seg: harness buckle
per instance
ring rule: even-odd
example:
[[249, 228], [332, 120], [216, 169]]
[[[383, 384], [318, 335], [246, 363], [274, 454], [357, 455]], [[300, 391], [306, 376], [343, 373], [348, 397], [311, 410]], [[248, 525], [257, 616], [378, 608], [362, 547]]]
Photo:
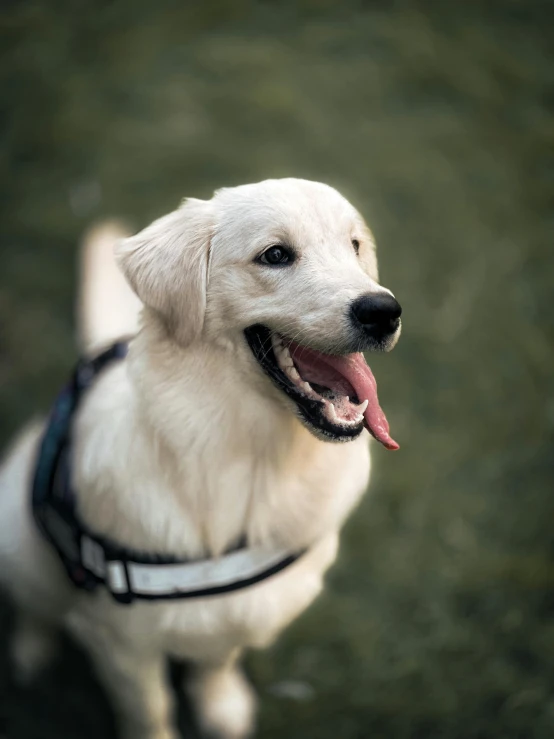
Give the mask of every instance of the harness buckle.
[[109, 591], [113, 598], [118, 602], [124, 604], [131, 604], [135, 599], [135, 595], [131, 588], [127, 561], [123, 560], [111, 560], [106, 563], [106, 577], [105, 581]]

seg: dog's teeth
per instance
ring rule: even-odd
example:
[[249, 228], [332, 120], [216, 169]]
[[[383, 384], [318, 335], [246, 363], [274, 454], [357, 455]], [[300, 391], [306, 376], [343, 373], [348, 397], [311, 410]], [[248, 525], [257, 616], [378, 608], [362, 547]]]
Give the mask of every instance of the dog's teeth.
[[361, 417], [367, 408], [369, 401], [367, 399], [357, 407], [359, 413]]
[[274, 344], [273, 348], [279, 367], [284, 370], [287, 370], [288, 368], [293, 366], [293, 363], [287, 348], [281, 344]]
[[273, 343], [273, 349], [279, 365], [282, 369], [286, 369], [294, 366], [290, 353], [287, 347], [282, 343]]
[[290, 378], [296, 381], [300, 379], [299, 373], [298, 372], [294, 366], [291, 367], [286, 369]]
[[312, 389], [309, 383], [304, 381], [301, 386], [305, 391], [308, 394], [312, 394]]
[[333, 403], [329, 403], [328, 406], [329, 414], [330, 418], [334, 421], [339, 421], [338, 417], [336, 413], [335, 407]]
[[287, 365], [288, 366], [294, 366], [293, 363], [288, 347], [287, 347], [283, 345], [282, 348], [282, 354], [283, 360]]

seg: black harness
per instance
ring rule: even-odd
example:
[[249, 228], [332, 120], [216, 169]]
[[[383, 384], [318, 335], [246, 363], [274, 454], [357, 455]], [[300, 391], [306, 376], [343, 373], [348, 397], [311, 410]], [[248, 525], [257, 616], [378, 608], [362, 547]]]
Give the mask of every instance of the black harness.
[[256, 584], [283, 570], [296, 561], [306, 550], [295, 553], [248, 548], [244, 541], [218, 559], [186, 560], [134, 551], [91, 531], [78, 515], [76, 500], [71, 481], [71, 450], [72, 420], [82, 398], [97, 376], [110, 365], [125, 358], [128, 348], [127, 342], [118, 342], [95, 358], [79, 362], [69, 383], [57, 398], [41, 440], [32, 487], [32, 511], [40, 530], [56, 551], [72, 583], [77, 587], [92, 592], [102, 584], [120, 604], [129, 604], [136, 600], [160, 600], [194, 598], [225, 594]]

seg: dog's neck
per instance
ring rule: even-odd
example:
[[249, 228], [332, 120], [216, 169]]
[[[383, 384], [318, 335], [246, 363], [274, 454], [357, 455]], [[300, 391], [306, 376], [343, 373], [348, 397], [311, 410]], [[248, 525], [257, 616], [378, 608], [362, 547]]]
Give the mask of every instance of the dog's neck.
[[177, 461], [189, 457], [192, 450], [201, 455], [207, 454], [213, 459], [237, 460], [245, 455], [256, 458], [259, 463], [276, 471], [289, 466], [295, 449], [308, 447], [319, 448], [322, 443], [313, 437], [284, 403], [280, 392], [274, 388], [258, 366], [244, 339], [236, 343], [202, 342], [182, 349], [168, 334], [162, 324], [150, 319], [132, 343], [129, 352], [129, 374], [136, 392], [137, 406], [144, 422], [162, 439]]
[[[288, 409], [251, 357], [246, 343], [238, 346], [201, 343], [183, 349], [175, 344], [156, 320], [149, 319], [131, 345], [128, 359], [129, 397], [119, 401], [127, 404], [128, 418], [120, 432], [129, 435], [126, 459], [132, 470], [116, 464], [116, 479], [107, 493], [105, 484], [93, 497], [108, 496], [103, 509], [108, 510], [111, 531], [106, 529], [106, 515], [99, 512], [99, 507], [85, 502], [85, 514], [90, 524], [103, 527], [105, 533], [119, 532], [127, 545], [189, 556], [222, 553], [245, 534], [250, 543], [267, 543], [294, 548], [304, 546], [338, 525], [354, 503], [350, 492], [341, 495], [341, 480], [352, 478], [341, 474], [352, 455], [361, 453], [359, 442], [343, 445], [328, 444], [315, 438]], [[356, 493], [365, 486], [363, 477]]]

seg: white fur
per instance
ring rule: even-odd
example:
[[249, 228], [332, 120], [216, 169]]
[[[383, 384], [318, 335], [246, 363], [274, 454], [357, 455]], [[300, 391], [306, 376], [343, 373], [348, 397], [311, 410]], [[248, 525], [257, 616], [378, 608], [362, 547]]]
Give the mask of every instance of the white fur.
[[[163, 676], [165, 655], [190, 659], [197, 665], [190, 689], [203, 728], [227, 739], [247, 736], [253, 727], [254, 701], [250, 690], [234, 664], [243, 647], [266, 647], [320, 592], [324, 573], [336, 556], [338, 530], [366, 488], [369, 472], [368, 434], [344, 445], [319, 441], [297, 420], [287, 400], [262, 373], [243, 337], [243, 329], [257, 321], [315, 348], [344, 350], [347, 305], [358, 295], [379, 290], [373, 240], [361, 217], [343, 197], [325, 185], [297, 180], [279, 180], [222, 190], [210, 201], [186, 201], [181, 208], [118, 245], [118, 259], [131, 285], [145, 304], [141, 327], [126, 361], [107, 371], [90, 391], [76, 418], [74, 437], [74, 482], [82, 515], [92, 528], [138, 550], [189, 556], [217, 556], [246, 532], [249, 542], [311, 549], [294, 566], [262, 583], [234, 594], [195, 600], [118, 605], [103, 591], [92, 596], [71, 589], [55, 558], [30, 521], [27, 502], [30, 475], [40, 429], [35, 426], [19, 439], [0, 472], [0, 573], [25, 616], [16, 650], [21, 662], [29, 654], [39, 664], [45, 649], [29, 624], [67, 624], [89, 650], [101, 678], [112, 693], [123, 736], [144, 739], [174, 738], [172, 701]], [[84, 347], [91, 349], [124, 334], [136, 331], [136, 304], [106, 261], [106, 241], [117, 234], [111, 227], [88, 237], [81, 317]], [[271, 244], [286, 241], [299, 252], [294, 268], [272, 269], [254, 263], [254, 258]], [[361, 242], [359, 259], [351, 246], [352, 237]]]

